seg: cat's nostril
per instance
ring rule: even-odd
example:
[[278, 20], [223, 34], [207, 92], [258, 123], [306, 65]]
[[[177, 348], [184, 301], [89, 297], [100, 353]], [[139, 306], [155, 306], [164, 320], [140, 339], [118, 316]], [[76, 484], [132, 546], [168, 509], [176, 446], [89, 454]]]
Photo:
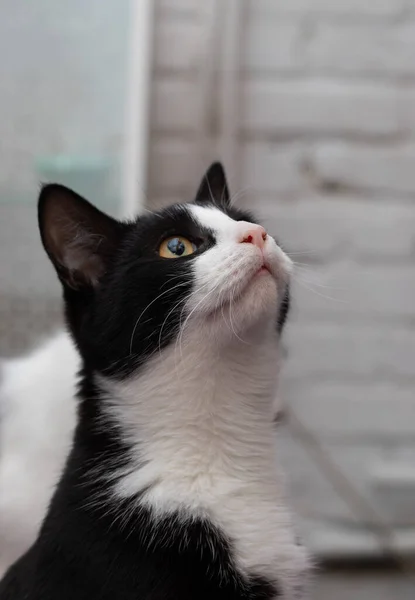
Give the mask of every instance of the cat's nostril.
[[249, 243], [254, 245], [262, 249], [267, 238], [267, 234], [264, 228], [259, 225], [255, 225], [247, 223], [243, 223], [243, 228], [240, 233], [240, 243]]

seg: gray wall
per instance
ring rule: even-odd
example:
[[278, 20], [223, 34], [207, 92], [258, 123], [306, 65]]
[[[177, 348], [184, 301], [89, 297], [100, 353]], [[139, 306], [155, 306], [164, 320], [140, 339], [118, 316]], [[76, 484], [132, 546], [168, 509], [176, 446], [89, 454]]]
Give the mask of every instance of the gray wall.
[[[315, 547], [330, 554], [357, 550], [370, 553], [376, 548], [376, 537], [362, 530], [363, 522], [382, 519], [397, 526], [399, 544], [415, 547], [415, 394], [415, 0], [246, 0], [239, 87], [242, 107], [239, 129], [241, 175], [239, 204], [256, 208], [298, 262], [306, 264], [298, 267], [294, 289], [294, 304], [286, 339], [289, 353], [282, 390], [283, 402], [324, 445], [324, 450], [374, 509], [356, 505], [351, 511], [344, 488], [322, 474], [322, 457], [292, 423], [283, 434], [282, 452], [288, 467], [295, 505], [305, 519], [304, 527]], [[156, 205], [190, 196], [205, 165], [194, 173], [195, 157], [204, 141], [199, 136], [201, 114], [198, 93], [198, 72], [204, 59], [205, 26], [197, 0], [159, 0], [157, 14], [150, 153], [150, 200]]]

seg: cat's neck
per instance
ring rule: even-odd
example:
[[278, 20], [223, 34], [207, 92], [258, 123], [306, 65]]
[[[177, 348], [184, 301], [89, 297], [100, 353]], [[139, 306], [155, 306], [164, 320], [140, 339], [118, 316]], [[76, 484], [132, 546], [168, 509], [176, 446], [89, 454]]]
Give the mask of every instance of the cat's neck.
[[[134, 378], [120, 382], [97, 378], [99, 390], [98, 406], [106, 421], [102, 430], [119, 436], [121, 453], [114, 464], [111, 457], [97, 473], [97, 482], [106, 479], [105, 498], [112, 510], [128, 504], [128, 514], [139, 514], [142, 509], [149, 512], [156, 523], [171, 516], [179, 523], [208, 522], [220, 530], [226, 540], [232, 540], [235, 564], [246, 574], [257, 573], [274, 581], [277, 577], [285, 597], [294, 598], [298, 578], [307, 567], [307, 556], [296, 544], [290, 515], [285, 505], [285, 485], [278, 468], [275, 432], [272, 409], [278, 372], [278, 339], [272, 330], [248, 339], [240, 340], [218, 347], [210, 337], [194, 332], [151, 359]], [[85, 427], [85, 435], [89, 434], [91, 428]]]
[[166, 350], [154, 354], [136, 375], [120, 382], [111, 381], [100, 377], [98, 381], [105, 400], [104, 404], [118, 422], [129, 428], [129, 420], [133, 428], [140, 422], [140, 431], [146, 422], [156, 429], [163, 429], [167, 424], [164, 416], [179, 413], [182, 419], [197, 420], [204, 415], [212, 415], [225, 408], [235, 413], [242, 413], [246, 407], [267, 416], [272, 409], [278, 377], [279, 351], [277, 335], [273, 330], [266, 330], [249, 338], [234, 338], [225, 344], [216, 344], [215, 340], [197, 331], [193, 331], [179, 339]]
[[181, 515], [186, 523], [191, 518], [207, 519], [223, 531], [227, 539], [233, 540], [237, 564], [248, 573], [257, 572], [267, 577], [279, 572], [287, 582], [288, 597], [293, 597], [291, 583], [305, 567], [306, 560], [295, 542], [289, 513], [285, 506], [285, 485], [278, 468], [275, 430], [272, 409], [277, 376], [278, 346], [276, 337], [269, 332], [254, 339], [234, 342], [215, 351], [208, 338], [184, 337], [181, 349], [174, 347], [155, 358], [137, 378], [121, 384], [100, 383], [107, 396], [107, 413], [120, 427], [125, 445], [130, 448], [126, 460], [111, 479], [114, 506], [123, 500], [130, 500], [149, 509], [154, 516]]
[[[156, 480], [161, 478], [165, 481], [174, 476], [172, 495], [178, 496], [176, 484], [179, 477], [183, 480], [183, 487], [207, 473], [216, 473], [218, 477], [231, 476], [246, 468], [273, 470], [275, 457], [275, 432], [273, 426], [273, 410], [278, 370], [278, 343], [274, 331], [266, 330], [245, 340], [235, 339], [226, 345], [218, 346], [211, 338], [202, 336], [196, 331], [186, 336], [175, 345], [152, 359], [138, 375], [126, 382], [99, 381], [104, 394], [104, 407], [110, 418], [122, 431], [123, 442], [132, 449], [130, 463], [117, 491], [128, 496], [153, 485]], [[256, 464], [251, 466], [252, 456], [256, 456]]]

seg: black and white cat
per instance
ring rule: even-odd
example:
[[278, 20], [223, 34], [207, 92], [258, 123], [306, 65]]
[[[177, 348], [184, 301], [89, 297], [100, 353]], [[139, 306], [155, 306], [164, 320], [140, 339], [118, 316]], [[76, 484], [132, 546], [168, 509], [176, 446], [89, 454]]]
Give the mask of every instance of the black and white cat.
[[101, 600], [246, 599], [306, 599], [309, 564], [306, 551], [297, 544], [277, 462], [273, 409], [278, 369], [279, 335], [288, 307], [288, 288], [292, 263], [272, 237], [246, 213], [232, 208], [222, 167], [215, 163], [208, 171], [192, 204], [177, 205], [128, 223], [112, 220], [69, 189], [54, 184], [44, 187], [39, 198], [39, 222], [42, 241], [62, 283], [68, 324], [82, 358], [78, 419], [72, 449], [35, 544], [10, 569], [0, 585], [0, 600]]

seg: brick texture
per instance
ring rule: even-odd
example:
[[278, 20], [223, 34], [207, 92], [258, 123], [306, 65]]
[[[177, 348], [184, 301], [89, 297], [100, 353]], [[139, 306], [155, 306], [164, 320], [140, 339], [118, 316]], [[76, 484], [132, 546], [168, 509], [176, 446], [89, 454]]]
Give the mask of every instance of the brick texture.
[[368, 144], [335, 142], [331, 144], [322, 144], [316, 147], [314, 155], [314, 162], [317, 176], [323, 184], [332, 184], [346, 187], [357, 188], [361, 191], [369, 191], [389, 197], [395, 192], [412, 197], [415, 189], [415, 145], [411, 143], [384, 144], [375, 146]]
[[[263, 196], [259, 212], [268, 219], [270, 229], [279, 233], [279, 237], [286, 247], [294, 253], [299, 262], [322, 262], [330, 264], [334, 259], [351, 258], [358, 262], [381, 263], [395, 261], [399, 264], [412, 261], [415, 247], [415, 212], [411, 203], [403, 203], [391, 193], [381, 201], [376, 198], [362, 194], [343, 194], [341, 199], [332, 194], [320, 195], [308, 195], [295, 201], [276, 203], [268, 187], [262, 191], [270, 193], [268, 197]], [[281, 165], [281, 175], [284, 176], [285, 188], [298, 189], [300, 177], [294, 177], [292, 172], [298, 164], [292, 153], [285, 150], [277, 163]], [[306, 266], [310, 276], [314, 271], [318, 277], [316, 264], [310, 264]], [[273, 182], [276, 187], [281, 185], [277, 172]], [[304, 256], [296, 256], [297, 252], [305, 252]], [[326, 260], [329, 255], [332, 261]]]
[[247, 31], [247, 38], [242, 47], [241, 61], [243, 70], [250, 72], [254, 71], [265, 72], [296, 72], [303, 66], [302, 37], [302, 29], [296, 21], [280, 19], [277, 23], [268, 19], [255, 11], [253, 18]]
[[273, 81], [253, 81], [246, 84], [246, 99], [242, 125], [251, 134], [296, 136], [321, 135], [370, 136], [377, 138], [402, 133], [403, 129], [400, 111], [402, 94], [386, 85], [349, 82], [341, 82], [314, 78], [296, 82]]
[[325, 16], [330, 15], [350, 16], [357, 18], [364, 16], [375, 17], [381, 16], [386, 17], [392, 17], [402, 15], [407, 5], [406, 0], [377, 0], [371, 3], [358, 0], [312, 0], [279, 0], [276, 2], [273, 0], [249, 0], [251, 10], [255, 10], [274, 13], [283, 12], [295, 12], [299, 13], [299, 17], [309, 14], [320, 13]]
[[408, 23], [385, 24], [381, 25], [370, 21], [366, 23], [326, 23], [318, 26], [314, 34], [308, 55], [308, 64], [314, 69], [344, 75], [359, 74], [373, 76], [377, 76], [381, 78], [411, 76], [415, 75], [415, 65], [413, 59], [415, 51], [415, 20]]

